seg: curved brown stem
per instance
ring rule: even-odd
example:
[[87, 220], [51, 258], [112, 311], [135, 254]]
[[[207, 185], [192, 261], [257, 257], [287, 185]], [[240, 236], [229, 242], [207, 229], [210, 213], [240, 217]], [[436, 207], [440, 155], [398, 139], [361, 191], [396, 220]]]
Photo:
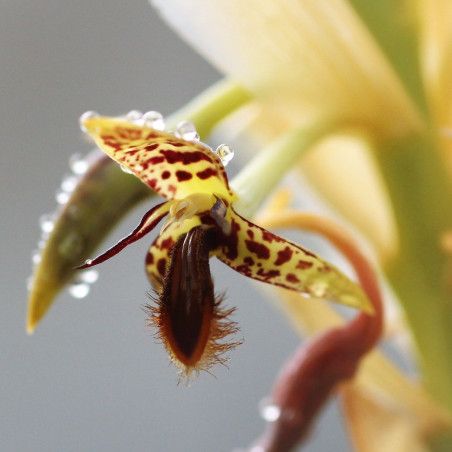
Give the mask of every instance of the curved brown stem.
[[319, 233], [330, 241], [352, 264], [362, 287], [368, 296], [374, 308], [374, 314], [370, 315], [362, 312], [345, 325], [319, 335], [300, 347], [289, 360], [282, 370], [274, 386], [272, 393], [272, 402], [281, 410], [277, 420], [268, 424], [267, 432], [255, 443], [264, 452], [283, 452], [292, 450], [306, 435], [320, 409], [340, 383], [353, 377], [363, 356], [375, 346], [382, 332], [383, 320], [383, 306], [377, 278], [368, 261], [361, 252], [358, 245], [344, 228], [330, 220], [313, 215], [287, 210], [264, 220], [266, 227], [296, 227]]

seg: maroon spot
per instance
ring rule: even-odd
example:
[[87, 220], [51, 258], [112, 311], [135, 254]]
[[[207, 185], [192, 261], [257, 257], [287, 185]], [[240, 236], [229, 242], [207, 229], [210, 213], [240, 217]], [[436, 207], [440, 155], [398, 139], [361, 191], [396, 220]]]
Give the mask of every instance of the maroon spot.
[[154, 144], [147, 145], [144, 149], [144, 150], [149, 152], [153, 151], [159, 147], [161, 145], [158, 143], [152, 143]]
[[251, 277], [252, 273], [252, 272], [248, 265], [244, 264], [240, 265], [235, 268], [236, 270], [237, 271], [245, 276], [250, 277]]
[[152, 131], [145, 137], [145, 140], [148, 140], [158, 138], [158, 134], [156, 132]]
[[148, 180], [148, 184], [151, 188], [155, 189], [158, 182], [159, 181], [155, 178]]
[[186, 145], [186, 143], [178, 142], [180, 141], [170, 140], [166, 140], [166, 143], [171, 145], [175, 147], [182, 147]]
[[161, 241], [160, 248], [160, 249], [164, 249], [169, 250], [173, 247], [175, 242], [174, 241], [172, 237], [168, 237], [167, 239]]
[[281, 242], [285, 240], [275, 235], [270, 232], [263, 229], [262, 230], [262, 237], [264, 241], [271, 243], [274, 241], [277, 242]]
[[302, 247], [298, 246], [299, 249], [306, 255], [317, 259], [317, 258], [316, 254], [313, 253], [306, 249]]
[[161, 174], [161, 178], [164, 179], [168, 179], [171, 175], [172, 174], [168, 171], [165, 171]]
[[173, 195], [176, 193], [177, 189], [177, 187], [172, 184], [170, 184], [169, 186], [168, 184], [167, 190], [172, 193], [173, 193]]
[[180, 170], [175, 172], [176, 176], [179, 182], [190, 180], [193, 176], [192, 174], [186, 171], [184, 171]]
[[169, 164], [180, 163], [187, 165], [192, 163], [196, 163], [203, 160], [205, 161], [212, 162], [211, 158], [206, 155], [201, 151], [187, 152], [183, 152], [171, 150], [162, 150], [161, 153], [166, 159]]
[[253, 230], [249, 229], [246, 231], [248, 236], [250, 239], [254, 239], [254, 234]]
[[141, 152], [141, 149], [137, 148], [130, 148], [132, 149], [128, 149], [126, 152], [129, 158], [130, 157], [134, 156], [138, 153]]
[[235, 260], [238, 256], [238, 231], [240, 230], [240, 226], [237, 222], [232, 219], [231, 224], [231, 230], [229, 234], [223, 236], [224, 250], [225, 255], [228, 259]]
[[304, 261], [300, 260], [295, 268], [303, 270], [311, 268], [313, 265], [313, 263], [312, 262]]
[[196, 174], [200, 179], [204, 180], [214, 176], [218, 176], [218, 173], [216, 169], [212, 168], [208, 168], [204, 170], [196, 173]]
[[290, 273], [286, 275], [286, 280], [291, 283], [299, 283], [300, 281], [296, 275], [292, 273]]
[[290, 248], [291, 247], [286, 246], [286, 248], [284, 250], [278, 251], [277, 256], [277, 260], [275, 261], [275, 265], [280, 266], [278, 265], [282, 265], [291, 259], [293, 252]]
[[125, 140], [136, 140], [141, 138], [141, 130], [124, 128], [125, 127], [116, 127], [116, 129], [115, 130], [119, 137]]
[[254, 261], [251, 257], [246, 257], [244, 260], [245, 263], [250, 266], [253, 266], [255, 262]]
[[270, 251], [268, 247], [267, 246], [257, 242], [250, 240], [245, 240], [245, 243], [247, 248], [250, 252], [255, 253], [258, 257], [260, 259], [268, 259], [270, 256]]
[[146, 256], [146, 257], [145, 261], [146, 265], [152, 265], [154, 262], [154, 255], [150, 252], [148, 252]]
[[165, 161], [165, 157], [163, 156], [156, 156], [149, 158], [146, 162], [147, 164], [152, 165], [158, 164], [163, 162]]
[[270, 270], [266, 271], [262, 268], [258, 270], [257, 274], [262, 280], [267, 282], [269, 280], [276, 277], [280, 276], [280, 271], [278, 270]]
[[166, 267], [167, 263], [166, 259], [162, 258], [158, 261], [157, 265], [157, 269], [160, 274], [160, 275], [164, 276], [166, 272]]

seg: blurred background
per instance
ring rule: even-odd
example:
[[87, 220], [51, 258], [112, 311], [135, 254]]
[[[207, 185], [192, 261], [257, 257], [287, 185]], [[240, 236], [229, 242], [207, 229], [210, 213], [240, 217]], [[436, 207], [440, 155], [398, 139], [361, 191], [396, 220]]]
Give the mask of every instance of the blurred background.
[[[190, 388], [180, 384], [162, 346], [155, 343], [140, 307], [148, 301], [146, 293], [149, 287], [143, 269], [145, 252], [152, 239], [142, 240], [100, 267], [100, 277], [86, 298], [74, 299], [65, 291], [32, 336], [25, 333], [26, 280], [31, 271], [31, 257], [40, 235], [38, 220], [41, 215], [56, 209], [55, 193], [64, 175], [69, 173], [68, 159], [75, 153], [87, 153], [91, 148], [78, 129], [78, 117], [87, 109], [114, 116], [135, 109], [172, 113], [221, 77], [170, 31], [145, 0], [114, 1], [96, 0], [26, 2], [22, 0], [3, 0], [0, 4], [0, 85], [1, 189], [0, 230], [1, 249], [0, 358], [0, 448], [1, 452], [32, 451], [114, 451], [227, 452], [249, 445], [265, 428], [258, 411], [259, 401], [268, 394], [278, 370], [300, 342], [278, 310], [248, 281], [217, 262], [212, 270], [219, 291], [227, 288], [228, 304], [238, 306], [235, 318], [240, 324], [244, 344], [230, 354], [229, 368], [214, 368], [215, 377], [203, 373]], [[313, 432], [305, 451], [346, 451], [350, 448], [338, 420], [337, 408], [331, 404]], [[142, 205], [109, 237], [107, 246], [126, 234], [137, 224], [150, 205]]]

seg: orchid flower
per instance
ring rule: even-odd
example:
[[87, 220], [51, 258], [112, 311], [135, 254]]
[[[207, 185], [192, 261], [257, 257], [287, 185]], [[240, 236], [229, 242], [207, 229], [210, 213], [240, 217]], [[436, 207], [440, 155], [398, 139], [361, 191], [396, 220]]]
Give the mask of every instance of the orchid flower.
[[[154, 114], [111, 118], [84, 115], [81, 125], [107, 155], [137, 177], [128, 179], [106, 158], [99, 157], [83, 177], [56, 222], [35, 272], [29, 305], [28, 329], [32, 330], [50, 306], [57, 293], [74, 275], [72, 268], [91, 255], [110, 226], [136, 202], [155, 192], [167, 200], [153, 207], [129, 236], [80, 267], [87, 268], [106, 260], [156, 227], [166, 217], [146, 257], [146, 272], [157, 293], [156, 305], [148, 308], [150, 322], [184, 377], [225, 361], [222, 355], [238, 343], [222, 341], [238, 328], [213, 292], [208, 261], [214, 256], [241, 274], [274, 286], [291, 323], [304, 334], [321, 334], [292, 358], [275, 386], [274, 397], [281, 418], [272, 423], [258, 450], [291, 450], [324, 400], [336, 390], [344, 401], [347, 425], [356, 448], [363, 452], [393, 450], [440, 451], [452, 448], [452, 330], [450, 302], [452, 238], [451, 135], [452, 3], [447, 0], [421, 0], [414, 2], [351, 0], [216, 0], [152, 0], [153, 5], [173, 28], [227, 77], [168, 120], [174, 128], [185, 117], [194, 123], [203, 139], [218, 125], [221, 133], [230, 131], [254, 146], [251, 160], [229, 184], [221, 157], [231, 149], [222, 146], [217, 153], [201, 142], [190, 123], [183, 123], [174, 134], [164, 131]], [[352, 229], [355, 237], [341, 232], [343, 227], [287, 208], [284, 203], [255, 214], [291, 169], [300, 171]], [[411, 344], [405, 351], [416, 358], [421, 378], [416, 381], [398, 370], [393, 363], [377, 351], [370, 352], [381, 332], [380, 290], [368, 260], [372, 260], [391, 291], [399, 313], [396, 322], [386, 317], [386, 331], [393, 329]], [[359, 287], [321, 257], [269, 231], [276, 227], [312, 229], [332, 241], [351, 262], [361, 283]], [[356, 307], [364, 312], [348, 324], [322, 300], [306, 301], [299, 293]], [[71, 218], [70, 207], [82, 205], [87, 195], [95, 200], [108, 199], [109, 203], [96, 203], [77, 219]], [[74, 229], [85, 234], [82, 247], [69, 240]], [[306, 387], [318, 379], [322, 386], [307, 394]], [[310, 413], [305, 423], [299, 422], [306, 410]], [[93, 182], [101, 171], [103, 184]]]
[[247, 277], [317, 297], [322, 297], [371, 312], [371, 306], [359, 287], [333, 266], [315, 254], [252, 223], [238, 214], [233, 206], [238, 196], [230, 189], [224, 165], [231, 158], [231, 149], [225, 145], [219, 147], [215, 153], [196, 139], [197, 135], [191, 123], [183, 122], [178, 128], [178, 136], [154, 128], [155, 122], [148, 123], [140, 118], [134, 122], [123, 118], [93, 117], [89, 114], [81, 120], [83, 129], [92, 136], [99, 147], [112, 158], [167, 200], [151, 209], [133, 232], [103, 254], [92, 260], [88, 260], [81, 268], [87, 268], [102, 262], [151, 231], [163, 218], [167, 217], [158, 237], [151, 246], [146, 257], [146, 269], [149, 279], [158, 291], [158, 308], [150, 307], [151, 323], [159, 328], [159, 335], [174, 360], [183, 370], [183, 375], [189, 376], [192, 371], [207, 368], [215, 362], [223, 362], [219, 354], [231, 348], [231, 344], [218, 344], [218, 340], [237, 330], [234, 324], [225, 320], [230, 312], [221, 310], [219, 300], [215, 298], [208, 262], [211, 256], [215, 256], [230, 267]]

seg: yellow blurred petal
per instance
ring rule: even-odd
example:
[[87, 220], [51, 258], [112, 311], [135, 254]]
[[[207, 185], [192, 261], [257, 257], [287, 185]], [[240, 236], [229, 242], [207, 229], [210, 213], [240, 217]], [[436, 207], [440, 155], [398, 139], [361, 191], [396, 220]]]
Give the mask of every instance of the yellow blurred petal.
[[342, 393], [346, 424], [355, 450], [361, 452], [385, 452], [389, 451], [406, 452], [428, 452], [429, 448], [425, 444], [415, 422], [407, 416], [401, 416], [401, 413], [378, 400], [370, 397], [358, 387], [352, 384], [344, 386]]
[[433, 117], [439, 130], [439, 136], [449, 170], [452, 174], [452, 50], [452, 2], [448, 0], [419, 0], [418, 14], [421, 36], [421, 49], [422, 65], [425, 87]]
[[162, 15], [180, 34], [218, 68], [239, 82], [261, 101], [274, 110], [279, 117], [293, 126], [304, 124], [307, 119], [341, 121], [363, 125], [382, 137], [403, 135], [418, 127], [420, 121], [417, 113], [396, 75], [373, 39], [352, 9], [345, 0], [281, 0], [277, 2], [270, 0], [216, 0], [152, 0]]
[[324, 141], [304, 157], [300, 165], [305, 176], [330, 205], [335, 208], [340, 214], [363, 234], [373, 247], [380, 262], [384, 264], [391, 260], [396, 254], [398, 249], [398, 235], [395, 221], [390, 202], [383, 180], [373, 161], [373, 157], [364, 144], [362, 140], [352, 136], [334, 136]]

